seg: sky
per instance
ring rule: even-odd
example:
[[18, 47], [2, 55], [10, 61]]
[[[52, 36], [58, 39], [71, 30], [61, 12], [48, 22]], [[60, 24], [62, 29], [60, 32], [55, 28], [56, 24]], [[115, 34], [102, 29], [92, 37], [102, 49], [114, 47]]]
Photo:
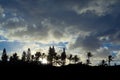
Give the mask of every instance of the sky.
[[67, 54], [74, 54], [72, 55], [78, 54], [81, 58], [82, 61], [85, 61], [86, 57], [86, 53], [90, 51], [94, 55], [92, 59], [94, 63], [103, 59], [106, 59], [109, 54], [113, 55], [116, 62], [118, 62], [120, 58], [120, 24], [119, 26], [120, 20], [120, 0], [0, 0], [0, 54], [2, 54], [3, 47], [4, 48], [6, 48], [8, 54], [10, 55], [15, 52], [16, 52], [20, 55], [21, 55], [23, 51], [27, 51], [28, 48], [30, 48], [33, 54], [37, 51], [43, 52], [47, 53], [49, 46], [53, 46], [54, 45], [56, 49], [56, 52], [60, 53], [63, 47], [64, 48], [65, 46]]

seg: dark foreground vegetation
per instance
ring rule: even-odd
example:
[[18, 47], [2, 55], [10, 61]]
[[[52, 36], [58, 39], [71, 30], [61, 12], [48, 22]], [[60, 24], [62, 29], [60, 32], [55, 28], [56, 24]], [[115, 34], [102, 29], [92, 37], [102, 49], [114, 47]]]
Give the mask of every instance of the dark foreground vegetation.
[[2, 63], [1, 61], [0, 66], [0, 72], [3, 73], [5, 74], [3, 75], [10, 75], [18, 77], [31, 78], [37, 79], [38, 78], [51, 79], [49, 80], [53, 79], [55, 80], [59, 79], [63, 80], [67, 78], [68, 80], [70, 77], [70, 80], [72, 79], [74, 80], [89, 79], [93, 79], [97, 80], [100, 79], [104, 80], [108, 79], [113, 80], [119, 80], [120, 70], [120, 66], [92, 66], [94, 67], [81, 64], [72, 64], [64, 66], [58, 67], [50, 65], [39, 65], [32, 63], [22, 63], [24, 62], [13, 63], [7, 62], [9, 63]]
[[[29, 48], [26, 54], [25, 50], [22, 55], [21, 60], [17, 54], [18, 53], [14, 53], [12, 56], [8, 56], [6, 50], [7, 49], [3, 49], [3, 52], [1, 57], [0, 66], [0, 73], [3, 75], [12, 75], [12, 78], [19, 77], [24, 77], [37, 79], [36, 78], [42, 79], [40, 78], [47, 79], [49, 78], [50, 80], [52, 79], [59, 80], [69, 79], [69, 78], [74, 80], [89, 79], [93, 79], [97, 80], [99, 79], [106, 80], [104, 79], [111, 80], [116, 80], [116, 78], [119, 78], [120, 72], [120, 66], [118, 65], [111, 66], [110, 63], [112, 60], [112, 56], [108, 56], [108, 63], [105, 62], [107, 61], [102, 60], [101, 64], [98, 66], [90, 66], [91, 63], [90, 58], [92, 55], [89, 51], [87, 55], [88, 56], [88, 60], [87, 58], [86, 63], [82, 63], [78, 57], [77, 55], [73, 56], [71, 55], [67, 57], [65, 50], [64, 48], [63, 51], [61, 54], [62, 55], [57, 55], [57, 54], [54, 49], [54, 48], [55, 47], [51, 48], [50, 47], [49, 52], [47, 56], [45, 53], [36, 52], [36, 54], [32, 56]], [[48, 63], [45, 63], [45, 64], [40, 61], [39, 62], [39, 58], [44, 59], [42, 58], [46, 58]], [[66, 57], [70, 62], [72, 62], [75, 64], [71, 64], [65, 65], [66, 61], [65, 62]], [[58, 63], [60, 66], [61, 67], [56, 66]]]

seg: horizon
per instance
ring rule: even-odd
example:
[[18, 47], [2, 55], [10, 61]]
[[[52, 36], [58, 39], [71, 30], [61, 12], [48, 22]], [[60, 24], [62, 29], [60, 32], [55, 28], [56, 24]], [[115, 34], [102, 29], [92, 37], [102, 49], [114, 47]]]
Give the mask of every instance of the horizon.
[[[64, 47], [63, 49], [65, 49], [66, 58], [65, 61], [65, 65], [74, 64], [81, 64], [85, 65], [94, 66], [98, 66], [102, 65], [102, 60], [95, 60], [95, 62], [91, 59], [93, 58], [89, 59], [90, 60], [90, 64], [86, 64], [88, 63], [86, 62], [88, 59], [88, 56], [87, 56], [89, 52], [86, 53], [86, 56], [84, 62], [82, 59], [81, 61], [81, 57], [77, 54], [78, 55], [75, 54], [70, 54], [66, 53], [66, 49]], [[2, 57], [4, 53], [9, 57], [8, 58], [7, 61], [10, 62], [12, 61], [10, 61], [10, 57], [11, 57], [15, 54], [17, 54], [18, 58], [18, 62], [21, 61], [22, 61], [23, 53], [25, 52], [26, 54], [26, 59], [28, 54], [29, 54], [28, 51], [30, 49], [30, 58], [31, 56], [30, 60], [31, 58], [30, 63], [31, 61], [35, 61], [37, 60], [32, 60], [32, 56], [34, 56], [35, 59], [37, 57], [35, 57], [37, 52], [38, 53], [40, 52], [38, 51], [34, 52], [36, 53], [32, 53], [32, 50], [29, 48], [25, 51], [21, 51], [23, 52], [20, 54], [16, 52], [15, 52], [11, 54], [7, 52], [6, 48], [5, 48], [4, 48], [2, 52], [0, 58], [1, 62], [2, 61]], [[47, 64], [49, 64], [48, 57], [50, 54], [49, 55], [50, 51], [50, 47], [51, 49], [54, 47], [54, 50], [56, 54], [56, 57], [61, 56], [61, 54], [65, 51], [63, 50], [62, 51], [58, 53], [57, 51], [56, 53], [56, 49], [55, 46], [51, 46], [53, 47], [50, 46], [47, 53], [41, 52], [40, 53], [41, 55], [38, 60], [42, 65]], [[116, 66], [114, 65], [119, 66], [120, 66], [120, 60], [117, 60], [111, 55], [113, 57], [110, 63], [110, 67], [111, 66]], [[107, 55], [106, 58], [107, 59], [103, 59], [108, 67], [109, 65], [108, 63], [110, 62], [108, 62], [109, 60]], [[74, 61], [74, 57], [76, 56], [80, 59], [78, 61], [76, 61], [76, 63]], [[57, 64], [56, 66], [54, 62], [53, 65], [54, 66], [58, 67], [57, 66], [59, 67], [63, 65], [61, 65]], [[72, 55], [73, 60], [70, 61], [69, 57], [71, 56], [69, 55]], [[91, 57], [95, 56], [90, 52], [92, 56]], [[44, 56], [42, 59], [42, 54], [44, 54]], [[4, 49], [5, 49], [5, 53], [4, 51]], [[103, 66], [105, 66], [104, 63]], [[60, 61], [62, 61], [61, 59]], [[25, 62], [27, 62], [26, 60]]]

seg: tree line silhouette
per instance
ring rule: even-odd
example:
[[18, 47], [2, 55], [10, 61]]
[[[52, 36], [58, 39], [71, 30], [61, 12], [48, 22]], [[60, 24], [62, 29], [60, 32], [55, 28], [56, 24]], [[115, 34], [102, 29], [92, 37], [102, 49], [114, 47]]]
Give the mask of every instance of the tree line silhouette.
[[[91, 61], [91, 57], [94, 55], [90, 52], [89, 52], [85, 55], [87, 56], [86, 63], [82, 63], [82, 61], [80, 61], [80, 57], [77, 56], [79, 55], [71, 55], [73, 54], [68, 55], [67, 56], [66, 51], [64, 47], [63, 50], [61, 54], [56, 53], [54, 46], [53, 47], [49, 47], [49, 50], [47, 56], [45, 53], [37, 52], [33, 55], [32, 56], [30, 48], [28, 48], [27, 52], [25, 51], [24, 50], [20, 59], [17, 53], [15, 53], [11, 56], [8, 56], [6, 49], [4, 48], [2, 53], [1, 60], [2, 63], [9, 63], [7, 62], [14, 64], [21, 62], [22, 63], [29, 63], [27, 64], [33, 63], [39, 65], [41, 64], [42, 66], [42, 62], [45, 58], [47, 63], [45, 64], [47, 65], [51, 65], [58, 66], [56, 65], [65, 66], [67, 62], [66, 59], [69, 61], [69, 64], [77, 64], [90, 66], [92, 64]], [[101, 62], [99, 65], [100, 66], [111, 66], [111, 62], [113, 59], [112, 55], [109, 55], [107, 61], [103, 60]], [[40, 60], [41, 58], [41, 62]]]

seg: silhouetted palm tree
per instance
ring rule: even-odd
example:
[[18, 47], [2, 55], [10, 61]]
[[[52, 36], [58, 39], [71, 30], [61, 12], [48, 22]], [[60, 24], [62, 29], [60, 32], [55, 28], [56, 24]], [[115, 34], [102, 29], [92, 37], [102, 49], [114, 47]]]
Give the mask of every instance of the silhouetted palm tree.
[[34, 55], [31, 55], [31, 61], [34, 61]]
[[36, 61], [39, 61], [39, 59], [41, 55], [41, 53], [40, 52], [36, 52], [35, 57]]
[[73, 58], [74, 62], [76, 63], [80, 60], [76, 54]]
[[104, 60], [102, 60], [100, 66], [107, 66], [106, 61]]
[[86, 62], [87, 65], [91, 64], [89, 59], [87, 59]]
[[105, 66], [106, 64], [105, 60], [102, 60], [102, 65]]
[[41, 57], [42, 59], [46, 57], [46, 54], [44, 53], [42, 53]]
[[68, 58], [71, 64], [72, 58], [73, 60], [73, 55], [71, 53], [70, 56]]
[[109, 55], [108, 58], [108, 63], [109, 67], [111, 64], [110, 64], [113, 59], [112, 55]]
[[54, 62], [57, 67], [57, 63], [59, 65], [62, 65], [62, 63], [60, 59], [61, 59], [61, 56], [60, 55], [56, 55], [55, 60], [54, 61], [56, 62]]
[[90, 58], [93, 56], [91, 52], [88, 52], [87, 55], [88, 59], [86, 61], [87, 65], [91, 64]]
[[7, 62], [8, 57], [6, 51], [5, 47], [3, 50], [2, 57], [1, 58], [3, 62]]

